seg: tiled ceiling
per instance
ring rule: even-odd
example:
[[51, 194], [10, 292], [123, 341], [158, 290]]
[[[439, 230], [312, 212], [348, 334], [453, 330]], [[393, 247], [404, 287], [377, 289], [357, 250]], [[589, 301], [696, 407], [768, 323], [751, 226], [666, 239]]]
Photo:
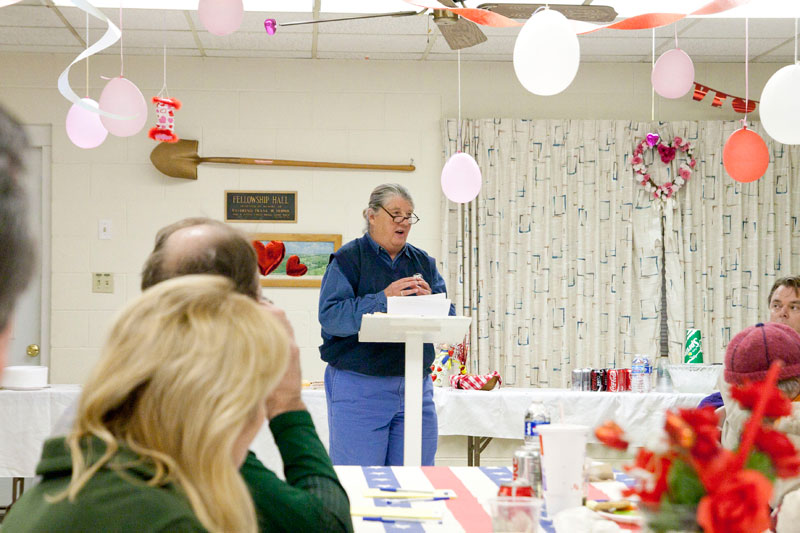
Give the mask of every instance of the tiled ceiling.
[[[403, 18], [376, 18], [295, 26], [279, 26], [276, 34], [271, 36], [264, 31], [264, 18], [274, 18], [279, 23], [312, 19], [316, 15], [311, 11], [291, 13], [245, 12], [241, 28], [231, 35], [220, 37], [208, 33], [199, 22], [196, 11], [139, 9], [122, 9], [123, 41], [125, 53], [135, 55], [160, 55], [165, 43], [169, 54], [181, 56], [346, 59], [450, 61], [456, 57], [440, 33], [429, 12]], [[50, 0], [24, 0], [16, 4], [0, 8], [0, 52], [51, 52], [79, 54], [85, 48], [86, 14], [75, 7], [55, 7]], [[655, 56], [675, 46], [675, 28], [679, 45], [696, 62], [743, 62], [745, 51], [745, 19], [692, 18], [655, 30]], [[625, 31], [617, 30], [603, 30], [580, 36], [581, 62], [650, 62], [652, 53], [652, 30]], [[749, 19], [749, 56], [751, 61], [769, 63], [793, 63], [795, 55], [795, 19]], [[462, 50], [462, 61], [511, 61], [514, 43], [520, 28], [496, 28], [480, 26], [488, 41]], [[94, 43], [104, 33], [105, 27], [93, 17], [89, 17], [89, 40]], [[113, 21], [119, 25], [120, 9], [101, 9]], [[592, 0], [561, 0], [561, 3], [588, 3]], [[342, 15], [323, 13], [318, 18], [334, 18]], [[119, 53], [119, 43], [104, 52]], [[467, 5], [472, 8], [479, 3], [467, 1]], [[800, 0], [784, 0], [793, 3]]]

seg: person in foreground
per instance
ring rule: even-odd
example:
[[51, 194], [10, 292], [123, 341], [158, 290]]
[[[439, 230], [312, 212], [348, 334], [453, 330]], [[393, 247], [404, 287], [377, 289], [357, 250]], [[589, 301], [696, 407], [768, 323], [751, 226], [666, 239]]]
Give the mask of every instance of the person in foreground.
[[12, 333], [12, 316], [17, 298], [22, 293], [31, 277], [34, 263], [34, 245], [28, 229], [26, 196], [19, 180], [22, 168], [23, 153], [27, 145], [25, 134], [20, 125], [0, 107], [0, 378], [6, 363], [8, 347]]
[[36, 472], [43, 480], [14, 504], [3, 524], [3, 533], [23, 531], [257, 531], [257, 519], [248, 489], [237, 471], [264, 419], [266, 396], [276, 387], [289, 361], [289, 341], [285, 329], [270, 312], [234, 290], [231, 281], [218, 276], [200, 275], [168, 280], [146, 291], [123, 310], [112, 327], [100, 359], [84, 386], [72, 432], [67, 437], [47, 440]]
[[[783, 362], [777, 386], [793, 402], [791, 415], [775, 420], [775, 428], [787, 435], [796, 448], [800, 450], [800, 333], [783, 323], [772, 322], [749, 327], [739, 333], [731, 340], [726, 351], [724, 377], [725, 385], [721, 387], [726, 409], [726, 414], [722, 430], [722, 445], [729, 449], [737, 449], [749, 413], [730, 397], [730, 384], [741, 385], [747, 381], [763, 380], [772, 362], [777, 359]], [[772, 503], [777, 519], [777, 533], [800, 532], [800, 477], [788, 479], [777, 479], [774, 484]]]
[[234, 290], [258, 303], [278, 320], [288, 332], [290, 351], [288, 368], [279, 383], [266, 399], [266, 407], [270, 430], [281, 455], [286, 481], [282, 480], [262, 463], [252, 451], [248, 451], [240, 472], [253, 498], [261, 531], [301, 533], [332, 532], [353, 532], [348, 496], [339, 482], [330, 459], [315, 429], [311, 416], [301, 398], [301, 373], [298, 349], [290, 323], [282, 310], [262, 299], [255, 250], [243, 233], [221, 222], [208, 218], [194, 217], [180, 220], [161, 229], [157, 234], [154, 247], [143, 268], [141, 286], [144, 291], [165, 280], [192, 274], [216, 274], [224, 276], [233, 282]]
[[[319, 303], [319, 318], [322, 328], [321, 359], [329, 364], [324, 374], [330, 436], [330, 453], [334, 464], [363, 465], [402, 465], [404, 432], [404, 345], [395, 343], [363, 343], [357, 340], [363, 314], [387, 311], [387, 297], [404, 297], [446, 292], [445, 282], [437, 270], [435, 260], [422, 250], [406, 242], [412, 225], [418, 221], [412, 198], [406, 188], [397, 184], [384, 184], [375, 188], [363, 213], [366, 223], [365, 235], [342, 246], [332, 255], [322, 281]], [[422, 465], [433, 465], [437, 446], [438, 431], [431, 379], [423, 379]], [[433, 345], [425, 344], [423, 350], [423, 367], [419, 370], [425, 377], [434, 357]], [[450, 315], [456, 314], [451, 304]]]

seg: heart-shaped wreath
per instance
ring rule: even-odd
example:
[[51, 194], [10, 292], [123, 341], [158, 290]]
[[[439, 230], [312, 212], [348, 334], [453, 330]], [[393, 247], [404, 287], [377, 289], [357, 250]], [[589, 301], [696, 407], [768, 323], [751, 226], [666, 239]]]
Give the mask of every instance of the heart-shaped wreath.
[[[637, 181], [643, 186], [648, 193], [652, 193], [653, 198], [661, 200], [665, 202], [670, 198], [689, 180], [696, 165], [696, 161], [693, 156], [691, 143], [681, 138], [676, 136], [671, 143], [661, 141], [659, 134], [651, 133], [646, 138], [636, 145], [631, 162]], [[645, 153], [653, 147], [657, 150], [662, 162], [667, 165], [674, 160], [678, 152], [684, 153], [687, 161], [681, 162], [673, 179], [661, 185], [656, 185], [648, 171], [648, 167], [644, 162]]]

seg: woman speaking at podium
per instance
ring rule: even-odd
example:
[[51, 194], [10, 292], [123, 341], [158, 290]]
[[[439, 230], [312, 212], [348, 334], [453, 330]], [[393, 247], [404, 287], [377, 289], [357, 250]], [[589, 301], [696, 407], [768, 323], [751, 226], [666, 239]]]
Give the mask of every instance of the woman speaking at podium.
[[[406, 188], [398, 184], [382, 184], [373, 190], [363, 214], [366, 221], [365, 234], [341, 247], [332, 256], [322, 281], [319, 305], [319, 318], [322, 328], [321, 358], [328, 363], [325, 373], [325, 384], [330, 434], [329, 452], [335, 465], [402, 465], [404, 430], [404, 345], [400, 343], [363, 343], [357, 340], [363, 314], [387, 311], [387, 296], [404, 297], [446, 292], [445, 282], [436, 268], [435, 260], [424, 251], [406, 242], [411, 228], [419, 219], [415, 213], [413, 200]], [[438, 431], [431, 379], [423, 379], [422, 465], [433, 465], [437, 446]], [[426, 377], [434, 356], [433, 344], [425, 344], [423, 350], [423, 366], [420, 370]], [[450, 315], [456, 314], [451, 304]]]

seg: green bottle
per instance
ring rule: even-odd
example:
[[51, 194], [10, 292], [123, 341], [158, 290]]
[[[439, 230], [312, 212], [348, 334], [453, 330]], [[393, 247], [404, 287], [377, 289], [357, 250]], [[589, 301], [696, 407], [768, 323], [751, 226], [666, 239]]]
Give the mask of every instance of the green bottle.
[[701, 339], [701, 331], [698, 329], [686, 329], [684, 363], [703, 363], [703, 359]]

